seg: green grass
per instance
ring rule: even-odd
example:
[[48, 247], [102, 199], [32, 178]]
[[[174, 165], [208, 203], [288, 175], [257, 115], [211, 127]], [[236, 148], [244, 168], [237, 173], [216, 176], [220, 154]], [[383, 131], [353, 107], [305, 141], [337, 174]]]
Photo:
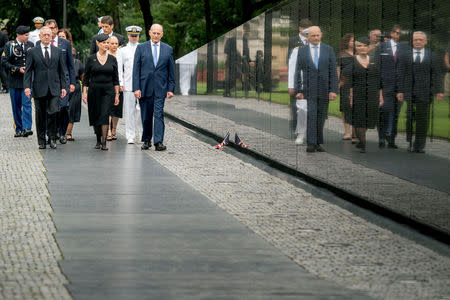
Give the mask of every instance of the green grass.
[[[434, 137], [438, 137], [450, 140], [449, 119], [449, 100], [447, 96], [446, 99], [440, 102], [434, 99], [434, 118], [433, 122], [434, 128]], [[290, 98], [287, 92], [287, 83], [281, 83], [273, 90], [280, 92], [272, 93], [260, 93], [259, 99], [282, 104], [289, 104]], [[404, 104], [400, 113], [398, 127], [399, 131], [406, 131], [406, 111], [407, 105]], [[329, 110], [329, 115], [341, 116], [341, 112], [339, 110], [339, 95], [334, 101], [330, 101]], [[197, 85], [197, 94], [206, 94], [206, 83], [199, 82]], [[249, 91], [248, 98], [253, 98], [258, 99], [258, 94], [254, 91]], [[246, 95], [242, 90], [235, 93], [237, 98], [242, 98]], [[223, 90], [216, 90], [215, 95], [223, 95]], [[430, 124], [428, 135], [431, 135], [431, 126]], [[239, 87], [237, 87], [238, 91]]]
[[[433, 122], [434, 128], [434, 137], [438, 137], [446, 139], [450, 139], [449, 120], [449, 102], [448, 97], [446, 99], [440, 102], [434, 99], [434, 118]], [[407, 107], [406, 102], [402, 107], [399, 117], [398, 126], [398, 131], [406, 131], [406, 111]], [[329, 110], [330, 115], [340, 116], [341, 114], [339, 110], [339, 95], [336, 100], [330, 101]], [[431, 119], [430, 124], [428, 132], [428, 135], [431, 135]]]

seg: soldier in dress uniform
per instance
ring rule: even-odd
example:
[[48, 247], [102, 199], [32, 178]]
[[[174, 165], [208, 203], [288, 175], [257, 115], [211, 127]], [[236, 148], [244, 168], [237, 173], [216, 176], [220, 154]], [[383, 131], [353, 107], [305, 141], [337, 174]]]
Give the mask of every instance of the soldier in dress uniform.
[[39, 35], [40, 31], [44, 24], [44, 19], [41, 17], [35, 17], [33, 20], [36, 29], [34, 31], [30, 32], [28, 40], [34, 44], [35, 45], [37, 41], [39, 41], [40, 40]]
[[34, 47], [33, 43], [28, 41], [30, 27], [26, 26], [18, 26], [16, 30], [17, 35], [16, 39], [7, 43], [4, 48], [1, 58], [1, 62], [8, 75], [8, 86], [10, 90], [10, 94], [14, 121], [15, 133], [14, 137], [26, 137], [33, 134], [32, 128], [32, 115], [31, 98], [26, 97], [23, 86], [23, 80], [25, 69], [27, 52]]
[[119, 49], [117, 55], [120, 89], [123, 93], [126, 128], [126, 137], [129, 144], [135, 143], [136, 131], [142, 132], [142, 124], [140, 118], [139, 104], [138, 99], [135, 98], [132, 88], [133, 64], [135, 51], [138, 44], [140, 32], [142, 31], [142, 28], [138, 26], [128, 26], [126, 29], [129, 42], [125, 47]]

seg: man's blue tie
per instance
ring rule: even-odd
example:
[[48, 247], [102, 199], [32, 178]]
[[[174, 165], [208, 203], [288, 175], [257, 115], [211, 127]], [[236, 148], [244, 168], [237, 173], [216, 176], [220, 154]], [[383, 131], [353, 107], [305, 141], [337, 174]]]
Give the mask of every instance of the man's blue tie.
[[318, 46], [313, 46], [314, 50], [314, 58], [313, 62], [315, 66], [316, 69], [318, 69]]
[[157, 44], [153, 44], [154, 47], [153, 52], [153, 58], [154, 66], [156, 67], [158, 59], [157, 58]]

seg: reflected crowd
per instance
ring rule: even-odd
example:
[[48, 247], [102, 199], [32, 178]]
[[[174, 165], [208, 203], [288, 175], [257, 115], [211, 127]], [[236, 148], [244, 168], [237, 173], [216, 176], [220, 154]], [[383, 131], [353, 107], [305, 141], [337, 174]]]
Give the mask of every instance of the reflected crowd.
[[[326, 36], [326, 41], [338, 39], [330, 29], [325, 32], [308, 18], [298, 20], [298, 31], [286, 39], [279, 35], [279, 40], [275, 40], [275, 35], [266, 38], [275, 27], [267, 28], [265, 18], [255, 18], [215, 41], [202, 58], [202, 49], [196, 50], [195, 57], [199, 57], [188, 66], [182, 64], [184, 57], [178, 60], [180, 84], [186, 86], [179, 91], [182, 95], [197, 94], [197, 87], [194, 83], [206, 84], [206, 93], [223, 93], [223, 97], [242, 98], [255, 98], [273, 101], [277, 94], [288, 93], [290, 110], [289, 123], [291, 134], [297, 145], [306, 145], [306, 152], [325, 152], [323, 130], [331, 105], [338, 108], [344, 128], [343, 141], [348, 141], [356, 146], [355, 151], [366, 153], [366, 134], [368, 129], [375, 129], [378, 135], [378, 148], [397, 149], [398, 130], [405, 130], [409, 152], [425, 153], [427, 135], [433, 137], [434, 104], [449, 96], [450, 84], [449, 43], [444, 51], [431, 51], [429, 32], [394, 25], [386, 32], [379, 29], [371, 29], [365, 34], [344, 33], [340, 41], [339, 50], [322, 42], [322, 36]], [[197, 65], [203, 59], [210, 65], [205, 69]], [[287, 41], [287, 54], [281, 55]], [[287, 65], [287, 76], [281, 74]], [[440, 49], [442, 45], [446, 41], [440, 41]], [[288, 87], [283, 90], [285, 81]], [[402, 111], [405, 117], [399, 116]], [[280, 103], [287, 102], [274, 100]]]

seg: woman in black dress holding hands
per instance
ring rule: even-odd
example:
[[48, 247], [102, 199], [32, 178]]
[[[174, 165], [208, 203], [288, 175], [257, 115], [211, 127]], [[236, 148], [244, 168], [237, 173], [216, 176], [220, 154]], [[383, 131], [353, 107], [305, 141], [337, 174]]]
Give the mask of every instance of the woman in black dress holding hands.
[[117, 60], [114, 56], [108, 54], [107, 51], [109, 46], [108, 41], [109, 36], [105, 34], [99, 34], [96, 38], [99, 51], [88, 58], [86, 63], [84, 80], [83, 81], [83, 100], [86, 104], [88, 100], [88, 113], [90, 126], [93, 126], [97, 138], [96, 149], [108, 150], [106, 145], [109, 122], [109, 117], [112, 107], [119, 104], [119, 86]]
[[379, 106], [383, 104], [382, 92], [380, 82], [380, 75], [379, 64], [376, 58], [368, 55], [370, 42], [368, 38], [362, 37], [355, 42], [356, 54], [351, 65], [347, 66], [343, 73], [351, 79], [350, 98], [350, 104], [352, 108], [352, 125], [354, 126], [359, 143], [356, 145], [362, 154], [366, 152], [366, 132], [368, 128], [375, 128], [378, 122], [379, 116]]

